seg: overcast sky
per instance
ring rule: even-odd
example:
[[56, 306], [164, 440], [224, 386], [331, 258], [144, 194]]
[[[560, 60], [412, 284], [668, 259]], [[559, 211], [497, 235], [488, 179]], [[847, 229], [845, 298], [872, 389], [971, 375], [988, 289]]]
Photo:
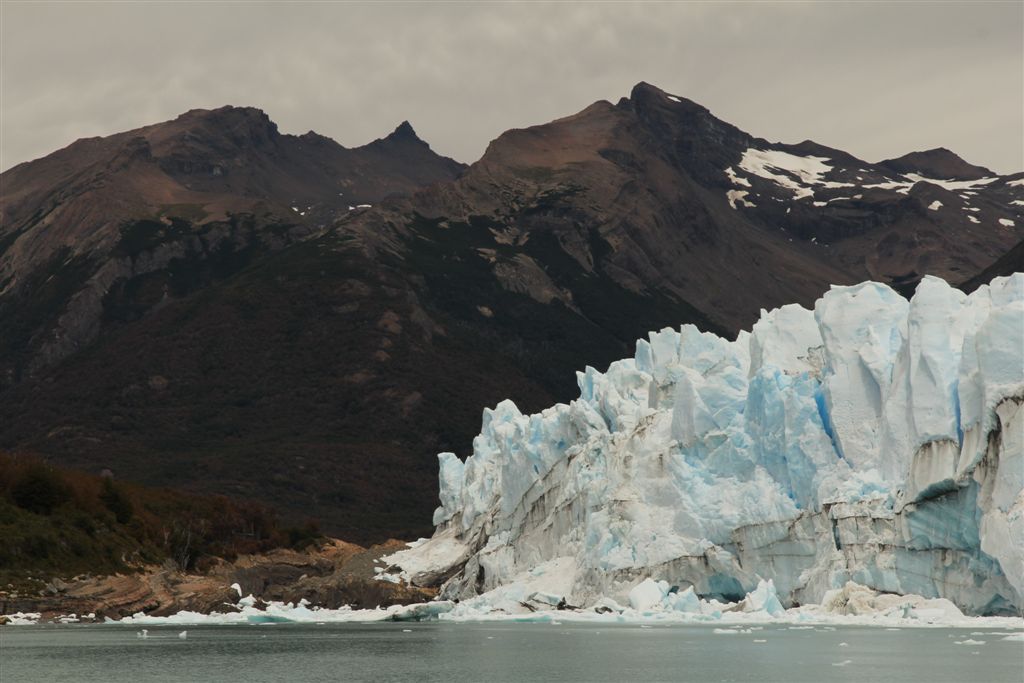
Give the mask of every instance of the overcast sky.
[[316, 131], [352, 147], [385, 135], [405, 118], [436, 151], [469, 163], [480, 157], [488, 142], [506, 129], [541, 123], [576, 112], [599, 98], [615, 101], [641, 79], [696, 101], [754, 135], [791, 143], [810, 138], [872, 161], [939, 146], [951, 148], [969, 161], [1005, 173], [1024, 170], [1024, 2], [800, 3], [578, 3], [436, 4], [308, 2], [109, 2], [21, 3], [2, 1], [0, 169], [41, 156], [84, 136], [104, 135], [175, 117], [185, 110], [230, 104], [262, 107], [285, 133]]

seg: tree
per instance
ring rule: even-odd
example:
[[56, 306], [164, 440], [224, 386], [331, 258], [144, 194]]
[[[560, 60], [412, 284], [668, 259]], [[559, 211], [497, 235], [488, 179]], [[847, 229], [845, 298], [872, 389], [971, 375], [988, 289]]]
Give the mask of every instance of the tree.
[[24, 509], [37, 514], [49, 515], [53, 509], [70, 499], [71, 490], [61, 476], [55, 471], [43, 464], [34, 464], [25, 470], [11, 488], [11, 496], [16, 505]]
[[100, 499], [104, 504], [115, 516], [118, 523], [123, 524], [127, 524], [133, 516], [134, 512], [134, 508], [130, 500], [124, 492], [118, 487], [114, 483], [111, 478], [104, 478], [100, 495]]

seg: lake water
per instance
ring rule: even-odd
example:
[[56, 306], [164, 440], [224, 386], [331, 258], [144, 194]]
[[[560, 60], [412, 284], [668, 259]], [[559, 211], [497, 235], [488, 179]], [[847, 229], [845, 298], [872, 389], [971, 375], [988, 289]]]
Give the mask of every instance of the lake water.
[[[188, 627], [186, 640], [177, 637], [184, 627], [148, 627], [148, 638], [137, 636], [141, 628], [116, 625], [50, 625], [0, 628], [0, 682], [9, 683], [196, 681], [257, 683], [267, 681], [448, 681], [452, 682], [545, 681], [838, 681], [1021, 682], [1024, 678], [1024, 643], [1000, 640], [1007, 633], [987, 631], [981, 636], [967, 629], [917, 628], [890, 630], [879, 628], [793, 629], [784, 625], [769, 625], [750, 633], [715, 634], [713, 626], [599, 626], [575, 624], [430, 622], [426, 623], [224, 626]], [[955, 644], [969, 639], [985, 644]]]

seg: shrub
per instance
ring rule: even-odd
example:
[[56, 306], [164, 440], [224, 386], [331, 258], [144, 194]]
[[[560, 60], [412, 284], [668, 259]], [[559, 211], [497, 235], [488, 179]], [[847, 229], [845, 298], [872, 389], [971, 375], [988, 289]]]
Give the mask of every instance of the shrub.
[[110, 478], [104, 478], [99, 498], [104, 504], [115, 516], [117, 522], [121, 524], [126, 524], [132, 519], [134, 512], [134, 508], [130, 500], [124, 492], [114, 484]]
[[15, 482], [11, 488], [11, 499], [21, 508], [37, 514], [49, 515], [53, 509], [66, 502], [71, 498], [71, 491], [61, 475], [48, 466], [38, 463], [27, 468]]

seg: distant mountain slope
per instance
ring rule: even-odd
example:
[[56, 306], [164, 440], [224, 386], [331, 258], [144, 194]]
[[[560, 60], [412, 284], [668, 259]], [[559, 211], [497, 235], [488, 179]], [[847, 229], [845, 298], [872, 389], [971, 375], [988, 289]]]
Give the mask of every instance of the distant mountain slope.
[[[988, 266], [1024, 234], [1023, 188], [944, 150], [931, 150], [874, 165], [809, 141], [794, 145], [777, 144], [753, 137], [720, 120], [700, 105], [641, 83], [619, 103], [598, 102], [578, 114], [548, 124], [506, 133], [492, 143], [483, 157], [455, 182], [417, 192], [389, 223], [417, 230], [412, 214], [440, 221], [477, 223], [480, 250], [496, 239], [513, 262], [493, 268], [497, 277], [532, 282], [537, 269], [522, 263], [528, 257], [552, 278], [561, 271], [553, 259], [572, 259], [585, 270], [601, 269], [622, 289], [685, 303], [719, 327], [733, 332], [754, 321], [760, 308], [792, 302], [811, 303], [827, 283], [841, 284], [872, 278], [911, 290], [924, 273], [957, 281]], [[547, 239], [558, 245], [549, 261], [532, 243]], [[568, 285], [561, 299], [579, 291]]]
[[[316, 135], [283, 136], [254, 109], [189, 113], [156, 132], [134, 132], [116, 143], [137, 151], [128, 171], [116, 171], [109, 152], [94, 174], [91, 153], [65, 160], [68, 149], [4, 174], [4, 215], [18, 216], [20, 228], [3, 230], [0, 266], [8, 279], [0, 298], [0, 363], [6, 388], [0, 395], [0, 445], [31, 450], [88, 470], [111, 466], [122, 478], [258, 498], [297, 516], [318, 515], [325, 530], [359, 542], [426, 533], [436, 496], [436, 452], [467, 454], [483, 408], [510, 396], [527, 412], [576, 395], [571, 371], [631, 354], [634, 340], [648, 331], [687, 322], [730, 336], [756, 319], [760, 308], [811, 302], [830, 286], [874, 278], [910, 291], [924, 273], [961, 281], [987, 267], [1024, 236], [1023, 187], [937, 150], [874, 165], [810, 141], [788, 146], [752, 137], [689, 101], [641, 83], [616, 104], [601, 102], [551, 123], [505, 133], [468, 169], [432, 154], [405, 124], [381, 141], [350, 151]], [[82, 192], [62, 194], [71, 184], [54, 178], [85, 178]], [[62, 202], [90, 219], [84, 230]]]
[[[0, 175], [0, 316], [20, 323], [0, 334], [0, 371], [15, 381], [24, 373], [51, 365], [94, 340], [103, 309], [100, 299], [119, 281], [163, 269], [184, 250], [201, 262], [211, 259], [215, 252], [240, 252], [250, 248], [275, 249], [326, 227], [341, 213], [459, 175], [464, 166], [432, 152], [405, 121], [388, 137], [351, 150], [312, 132], [300, 136], [282, 135], [262, 110], [224, 106], [215, 110], [192, 110], [174, 120], [103, 138], [82, 139], [46, 157], [17, 166]], [[177, 252], [158, 248], [177, 241]]]
[[989, 282], [994, 278], [1007, 276], [1017, 272], [1024, 272], [1024, 241], [1021, 241], [990, 266], [974, 277], [964, 282], [960, 288], [967, 292], [972, 292], [980, 286]]

